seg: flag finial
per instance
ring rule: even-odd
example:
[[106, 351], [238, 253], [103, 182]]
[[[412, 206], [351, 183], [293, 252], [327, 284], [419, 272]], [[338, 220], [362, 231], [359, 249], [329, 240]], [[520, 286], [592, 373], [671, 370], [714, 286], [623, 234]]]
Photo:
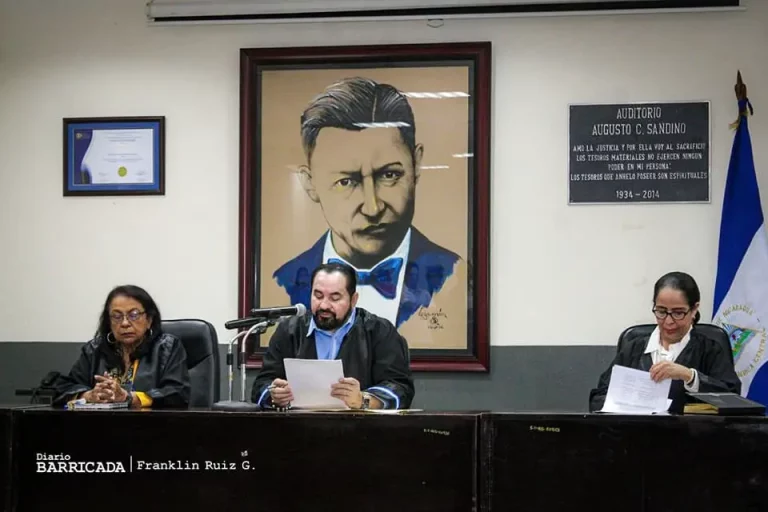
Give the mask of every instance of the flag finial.
[[735, 129], [739, 127], [741, 118], [749, 115], [753, 115], [753, 108], [747, 96], [747, 89], [746, 85], [743, 81], [740, 70], [737, 70], [737, 76], [736, 83], [734, 87], [735, 92], [739, 105], [739, 111], [737, 120], [730, 124], [730, 129]]
[[743, 81], [741, 75], [740, 70], [737, 73], [737, 79], [735, 87], [734, 87], [737, 99], [740, 101], [747, 99], [747, 90], [746, 86]]

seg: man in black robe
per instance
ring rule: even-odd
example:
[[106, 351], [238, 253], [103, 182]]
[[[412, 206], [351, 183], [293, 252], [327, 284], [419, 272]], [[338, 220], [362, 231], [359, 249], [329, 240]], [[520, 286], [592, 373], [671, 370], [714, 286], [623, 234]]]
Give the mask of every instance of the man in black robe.
[[409, 364], [410, 360], [407, 343], [392, 323], [361, 308], [357, 308], [356, 273], [350, 266], [337, 263], [328, 263], [315, 268], [311, 278], [311, 308], [305, 315], [292, 317], [280, 323], [271, 339], [263, 360], [263, 365], [252, 386], [252, 402], [266, 409], [288, 407], [293, 399], [290, 383], [286, 381], [284, 358], [319, 359], [341, 359], [345, 377], [328, 389], [330, 395], [342, 401], [352, 409], [405, 409], [410, 407], [415, 392]]

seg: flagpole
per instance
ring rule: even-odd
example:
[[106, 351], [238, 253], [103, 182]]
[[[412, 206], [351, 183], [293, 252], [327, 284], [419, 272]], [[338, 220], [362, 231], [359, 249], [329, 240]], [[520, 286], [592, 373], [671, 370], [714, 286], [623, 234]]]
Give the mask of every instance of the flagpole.
[[742, 384], [741, 393], [749, 399], [768, 405], [768, 240], [761, 203], [748, 120], [753, 111], [740, 70], [738, 70], [734, 90], [738, 104], [738, 118], [729, 126], [735, 130], [723, 197], [714, 299], [713, 323], [722, 327], [728, 335], [736, 373]]

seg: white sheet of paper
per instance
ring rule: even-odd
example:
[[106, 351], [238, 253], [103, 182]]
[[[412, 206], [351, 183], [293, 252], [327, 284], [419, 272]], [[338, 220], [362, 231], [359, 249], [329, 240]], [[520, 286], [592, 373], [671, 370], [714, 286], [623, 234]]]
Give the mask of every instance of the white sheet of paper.
[[618, 365], [613, 365], [610, 382], [603, 408], [599, 412], [630, 414], [652, 414], [667, 413], [671, 402], [668, 398], [671, 382], [670, 378], [657, 383], [651, 379], [649, 372], [630, 368]]
[[291, 407], [314, 409], [318, 408], [329, 409], [348, 409], [348, 407], [342, 400], [331, 397], [331, 385], [337, 383], [339, 379], [344, 377], [342, 361], [337, 359], [331, 360], [297, 359], [287, 357], [284, 361], [287, 380], [295, 398]]

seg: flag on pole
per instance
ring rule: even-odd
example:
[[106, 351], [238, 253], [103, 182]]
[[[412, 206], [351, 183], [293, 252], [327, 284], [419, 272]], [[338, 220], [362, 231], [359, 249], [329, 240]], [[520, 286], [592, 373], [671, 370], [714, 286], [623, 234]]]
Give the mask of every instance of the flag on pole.
[[753, 113], [752, 106], [747, 97], [746, 88], [738, 72], [736, 90], [739, 113], [737, 121], [732, 125], [735, 130], [723, 201], [714, 299], [714, 323], [724, 328], [729, 334], [737, 374], [742, 381], [742, 395], [752, 400], [768, 405], [768, 353], [766, 328], [768, 324], [768, 244], [755, 169], [747, 117]]

